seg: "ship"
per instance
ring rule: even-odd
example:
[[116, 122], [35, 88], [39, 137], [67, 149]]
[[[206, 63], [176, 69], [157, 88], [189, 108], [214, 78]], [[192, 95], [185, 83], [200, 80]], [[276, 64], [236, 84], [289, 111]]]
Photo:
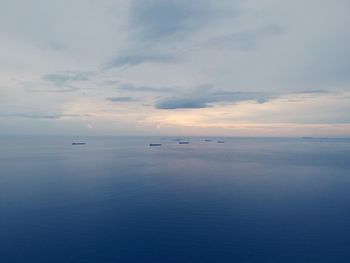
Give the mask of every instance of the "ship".
[[73, 142], [72, 145], [84, 145], [87, 143], [81, 142]]
[[149, 145], [150, 147], [157, 146], [162, 146], [162, 144], [160, 143], [150, 143]]

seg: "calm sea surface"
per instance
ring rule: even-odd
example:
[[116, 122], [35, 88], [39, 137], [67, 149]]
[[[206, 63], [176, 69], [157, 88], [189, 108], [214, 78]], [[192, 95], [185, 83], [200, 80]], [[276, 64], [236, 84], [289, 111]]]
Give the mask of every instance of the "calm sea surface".
[[[37, 263], [96, 262], [100, 263], [129, 262], [243, 262], [296, 263], [325, 262], [329, 263], [350, 262], [350, 139], [301, 139], [211, 138], [213, 142], [205, 142], [203, 138], [185, 138], [191, 144], [181, 146], [170, 137], [159, 138], [141, 137], [134, 138], [112, 137], [73, 138], [67, 137], [38, 138], [0, 138], [0, 263], [33, 262]], [[71, 146], [72, 141], [86, 142], [86, 145]], [[148, 147], [149, 143], [162, 143], [162, 147]], [[226, 143], [216, 143], [223, 139]]]

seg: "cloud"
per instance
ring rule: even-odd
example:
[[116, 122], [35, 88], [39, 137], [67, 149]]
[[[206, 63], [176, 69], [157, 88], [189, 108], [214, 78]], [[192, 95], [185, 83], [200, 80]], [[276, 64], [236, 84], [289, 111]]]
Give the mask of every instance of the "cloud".
[[67, 48], [66, 47], [64, 44], [63, 44], [59, 42], [53, 41], [52, 41], [48, 43], [49, 48], [50, 48], [55, 51], [61, 51]]
[[298, 94], [323, 94], [330, 93], [326, 90], [317, 89], [313, 90], [309, 90], [295, 92]]
[[118, 88], [119, 90], [131, 92], [148, 92], [161, 93], [174, 92], [178, 90], [180, 88], [174, 87], [159, 87], [141, 86], [136, 86], [132, 84], [128, 83], [123, 83], [125, 84], [121, 84]]
[[274, 24], [270, 25], [248, 30], [243, 30], [229, 34], [224, 35], [219, 37], [215, 37], [203, 44], [205, 46], [211, 48], [224, 48], [242, 50], [250, 50], [256, 48], [259, 42], [265, 38], [270, 37], [282, 35], [286, 30], [279, 25]]
[[65, 117], [79, 117], [80, 115], [71, 114], [53, 113], [0, 113], [0, 118], [18, 118], [37, 119], [59, 119]]
[[65, 86], [61, 86], [57, 89], [42, 89], [32, 88], [27, 91], [34, 92], [34, 93], [37, 92], [54, 93], [61, 93], [72, 92], [80, 90], [80, 88], [72, 86], [73, 85], [63, 85]]
[[236, 91], [238, 92], [222, 91], [218, 90], [213, 87], [209, 85], [204, 85], [195, 88], [192, 92], [176, 96], [169, 97], [161, 99], [155, 102], [155, 107], [158, 109], [175, 109], [186, 108], [190, 109], [199, 108], [206, 108], [211, 106], [210, 104], [214, 103], [227, 102], [234, 103], [242, 101], [247, 101], [251, 100], [260, 103], [264, 103], [274, 98], [276, 95], [272, 93], [264, 92], [244, 92]]
[[135, 66], [144, 63], [171, 63], [179, 59], [173, 52], [166, 48], [167, 45], [184, 40], [188, 36], [202, 28], [212, 20], [217, 9], [215, 4], [211, 1], [207, 0], [203, 0], [199, 3], [182, 0], [132, 0], [130, 5], [127, 26], [129, 30], [129, 44], [127, 48], [107, 65], [106, 69], [125, 66]]
[[283, 96], [291, 95], [308, 96], [318, 94], [323, 94], [328, 92], [321, 90], [315, 90], [295, 92], [287, 92], [283, 93], [271, 92], [259, 92], [229, 91], [222, 91], [217, 89], [210, 85], [203, 85], [195, 88], [190, 92], [180, 95], [169, 97], [163, 98], [155, 102], [155, 108], [160, 109], [188, 109], [205, 108], [213, 106], [212, 104], [217, 103], [237, 103], [243, 101], [253, 101], [260, 104], [265, 103]]
[[[209, 40], [189, 45], [187, 49], [197, 48], [202, 45], [205, 48], [228, 49], [232, 49], [248, 51], [257, 47], [260, 41], [266, 39], [264, 38], [282, 35], [286, 30], [282, 27], [274, 24], [252, 29], [239, 31], [210, 39]], [[179, 61], [180, 59], [175, 49], [168, 48], [164, 49], [157, 48], [157, 42], [150, 45], [143, 44], [143, 46], [124, 52], [126, 53], [115, 58], [106, 68], [126, 66], [133, 66], [148, 62], [149, 63], [171, 63]], [[159, 41], [175, 35], [180, 32], [184, 33], [194, 28], [189, 27], [187, 30], [182, 29], [165, 30], [162, 25], [161, 29], [154, 30], [159, 34], [146, 34], [145, 39], [141, 40], [146, 42]], [[181, 40], [183, 37], [177, 37], [177, 39], [173, 39], [174, 42]]]
[[139, 99], [131, 97], [107, 97], [106, 100], [112, 102], [126, 102], [139, 101]]
[[171, 54], [163, 54], [159, 52], [161, 51], [155, 51], [151, 49], [145, 49], [139, 48], [143, 52], [137, 51], [134, 53], [131, 51], [127, 51], [128, 54], [119, 56], [109, 63], [106, 68], [107, 69], [115, 67], [128, 66], [133, 66], [141, 64], [146, 62], [161, 63], [169, 63], [174, 61], [177, 59]]
[[67, 87], [68, 84], [75, 81], [86, 81], [90, 79], [95, 73], [96, 72], [90, 71], [65, 71], [63, 72], [54, 73], [50, 74], [47, 74], [43, 76], [42, 77], [43, 80], [51, 82], [57, 87]]
[[191, 98], [167, 98], [169, 99], [165, 99], [157, 101], [155, 107], [158, 109], [181, 109], [179, 108], [187, 109], [204, 108], [208, 107], [207, 103], [209, 103], [207, 101], [203, 101]]
[[163, 39], [171, 36], [177, 33], [188, 29], [188, 24], [189, 20], [194, 13], [192, 9], [180, 1], [163, 1], [148, 0], [144, 1], [133, 1], [133, 5], [131, 9], [130, 24], [131, 27], [136, 28], [138, 36], [144, 39], [150, 39], [153, 41], [156, 39]]
[[166, 1], [162, 0], [145, 0], [143, 1], [133, 0], [130, 9], [129, 26], [133, 32], [133, 37], [146, 41], [150, 41], [152, 42], [165, 40], [175, 35], [188, 33], [199, 27], [204, 25], [210, 18], [213, 11], [211, 1], [201, 1], [200, 4], [189, 1], [181, 0], [170, 0]]
[[108, 86], [111, 85], [115, 85], [120, 83], [120, 81], [116, 80], [105, 80], [100, 84]]

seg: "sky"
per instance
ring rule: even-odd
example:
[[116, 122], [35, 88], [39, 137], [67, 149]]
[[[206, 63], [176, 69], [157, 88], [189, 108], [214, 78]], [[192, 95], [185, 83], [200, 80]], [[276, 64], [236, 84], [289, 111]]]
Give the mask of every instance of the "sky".
[[199, 0], [57, 0], [0, 0], [0, 135], [151, 135], [174, 136], [178, 135], [219, 136], [350, 136], [350, 0], [224, 0], [219, 1]]

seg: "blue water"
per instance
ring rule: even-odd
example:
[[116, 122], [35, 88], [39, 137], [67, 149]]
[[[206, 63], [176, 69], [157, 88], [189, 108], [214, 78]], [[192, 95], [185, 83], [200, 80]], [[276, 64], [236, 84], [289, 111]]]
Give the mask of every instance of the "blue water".
[[[219, 138], [213, 138], [213, 142], [204, 142], [202, 138], [185, 138], [191, 144], [180, 145], [171, 138], [97, 138], [44, 137], [40, 138], [0, 138], [0, 263], [33, 262], [37, 263], [72, 262], [97, 263], [122, 262], [279, 262], [318, 262], [350, 262], [350, 139], [288, 139], [224, 138], [225, 143], [216, 143]], [[71, 146], [72, 141], [85, 141], [87, 145]], [[162, 147], [148, 147], [149, 143], [162, 143]]]

